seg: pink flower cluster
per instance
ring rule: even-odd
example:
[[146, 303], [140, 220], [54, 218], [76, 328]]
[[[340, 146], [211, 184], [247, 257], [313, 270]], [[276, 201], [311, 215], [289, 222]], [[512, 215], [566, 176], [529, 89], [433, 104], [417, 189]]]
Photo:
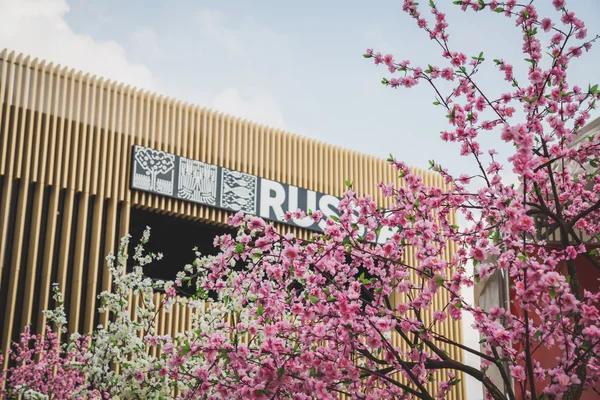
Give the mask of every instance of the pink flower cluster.
[[[505, 81], [512, 84], [512, 91], [495, 98], [481, 91], [477, 78], [478, 67], [484, 60], [483, 53], [473, 57], [467, 68], [467, 56], [450, 48], [444, 13], [431, 1], [432, 23], [423, 18], [415, 1], [405, 0], [403, 9], [440, 45], [442, 55], [450, 66], [400, 67], [388, 55], [389, 65], [416, 80], [408, 85], [402, 77], [384, 78], [382, 82], [392, 87], [410, 87], [425, 81], [436, 89], [436, 104], [444, 108], [451, 128], [442, 133], [442, 140], [459, 143], [461, 155], [473, 158], [480, 172], [477, 176], [463, 174], [456, 178], [432, 161], [431, 167], [443, 175], [454, 188], [437, 199], [437, 209], [444, 205], [460, 209], [471, 224], [456, 236], [441, 223], [443, 239], [458, 243], [456, 267], [460, 270], [469, 260], [476, 265], [475, 280], [482, 280], [499, 271], [509, 275], [517, 313], [498, 308], [486, 311], [463, 304], [463, 308], [473, 313], [476, 320], [475, 327], [484, 338], [482, 359], [486, 367], [502, 357], [509, 364], [512, 377], [521, 383], [517, 388], [523, 397], [536, 396], [534, 392], [560, 396], [566, 391], [591, 388], [598, 380], [598, 319], [599, 295], [584, 290], [578, 276], [578, 264], [583, 258], [600, 269], [596, 246], [600, 239], [600, 179], [598, 168], [600, 156], [600, 139], [597, 133], [587, 137], [580, 133], [600, 97], [597, 84], [586, 90], [568, 84], [567, 73], [570, 63], [589, 49], [599, 36], [588, 39], [585, 24], [567, 8], [564, 0], [554, 0], [553, 5], [560, 14], [559, 18], [540, 17], [533, 3], [467, 0], [455, 2], [464, 10], [481, 11], [485, 9], [513, 18], [523, 35], [522, 50], [526, 59], [527, 82], [523, 85], [515, 80], [515, 68], [501, 59], [494, 60]], [[497, 151], [489, 148], [487, 159], [478, 138], [481, 130], [498, 132], [500, 139], [514, 145], [515, 151], [506, 156], [520, 182], [520, 187], [504, 183], [501, 175], [502, 167], [496, 159]], [[532, 354], [538, 346], [560, 351], [554, 366], [541, 366]], [[563, 239], [556, 246], [540, 234], [536, 221], [542, 221]], [[435, 81], [442, 77], [456, 82], [455, 88], [445, 95]], [[539, 30], [553, 33], [548, 44], [544, 47]], [[517, 104], [524, 112], [524, 118], [514, 121]], [[486, 387], [488, 396], [498, 398], [492, 387]], [[511, 347], [511, 343], [522, 343], [521, 351]], [[364, 56], [370, 58], [375, 53], [370, 48]], [[399, 196], [386, 188], [386, 195]], [[536, 386], [534, 382], [545, 382], [545, 386]], [[544, 65], [545, 52], [550, 60]], [[400, 167], [402, 177], [408, 171]], [[443, 77], [441, 71], [450, 71]], [[582, 235], [591, 239], [582, 241]]]

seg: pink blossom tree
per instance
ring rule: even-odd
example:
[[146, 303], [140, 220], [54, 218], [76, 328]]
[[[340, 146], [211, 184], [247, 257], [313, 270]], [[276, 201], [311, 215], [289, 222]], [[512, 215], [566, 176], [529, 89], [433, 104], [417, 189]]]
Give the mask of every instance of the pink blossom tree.
[[[388, 68], [390, 75], [382, 81], [393, 89], [429, 83], [450, 124], [441, 140], [458, 143], [461, 154], [472, 158], [478, 174], [454, 176], [433, 161], [430, 168], [445, 177], [445, 187], [429, 187], [402, 162], [390, 158], [404, 184], [397, 188], [383, 181], [379, 186], [392, 205], [381, 209], [370, 196], [358, 197], [350, 185], [339, 205], [339, 217], [324, 219], [320, 212], [308, 213], [316, 222], [324, 221], [324, 231], [307, 241], [281, 232], [257, 217], [237, 213], [228, 223], [239, 229], [237, 236], [225, 235], [214, 239], [221, 252], [218, 256], [199, 257], [171, 282], [161, 285], [167, 295], [166, 308], [180, 302], [198, 310], [193, 329], [175, 337], [154, 335], [153, 312], [141, 309], [142, 321], [131, 321], [126, 298], [131, 291], [152, 308], [152, 288], [136, 265], [134, 272], [118, 278], [118, 291], [104, 296], [114, 317], [108, 327], [92, 335], [79, 371], [84, 380], [78, 393], [85, 394], [86, 387], [114, 397], [125, 389], [130, 398], [164, 398], [167, 392], [178, 398], [331, 399], [344, 395], [354, 399], [445, 399], [465, 374], [481, 382], [489, 399], [579, 399], [584, 392], [593, 392], [600, 377], [600, 293], [583, 290], [576, 259], [583, 258], [594, 268], [600, 268], [596, 247], [600, 239], [600, 137], [581, 133], [600, 94], [597, 84], [584, 89], [567, 83], [568, 66], [589, 49], [597, 37], [588, 38], [584, 23], [566, 8], [565, 1], [553, 0], [558, 15], [553, 19], [539, 16], [533, 2], [466, 0], [453, 2], [465, 10], [494, 12], [514, 20], [523, 37], [527, 82], [517, 82], [513, 66], [502, 60], [493, 60], [507, 84], [507, 92], [496, 99], [482, 91], [476, 77], [485, 55], [469, 57], [450, 45], [444, 13], [430, 0], [431, 19], [425, 16], [413, 0], [405, 0], [403, 8], [439, 47], [448, 64], [419, 67], [369, 49], [364, 56]], [[466, 301], [460, 292], [499, 270], [509, 277], [518, 313], [498, 306], [485, 311]], [[465, 313], [472, 313], [482, 346], [469, 347], [444, 334], [443, 325], [449, 319], [460, 320]], [[495, 150], [482, 148], [478, 135], [496, 136], [515, 147], [507, 159], [520, 184], [505, 184], [500, 173], [502, 166]], [[539, 231], [536, 220], [558, 234], [560, 244], [550, 247]], [[466, 351], [482, 358], [481, 369], [463, 363], [455, 350]], [[559, 351], [551, 365], [543, 364], [535, 357], [543, 347]], [[176, 286], [197, 285], [196, 297], [176, 299]], [[152, 260], [138, 249], [134, 258], [142, 265]], [[454, 224], [456, 212], [469, 222], [461, 228]], [[390, 239], [376, 244], [375, 237], [385, 229]], [[501, 378], [497, 382], [490, 378], [490, 367], [498, 368]], [[106, 371], [110, 385], [98, 378], [97, 370]], [[307, 216], [300, 211], [286, 215], [288, 219]], [[109, 373], [107, 367], [119, 361], [120, 368]], [[477, 267], [474, 276], [467, 268], [470, 262]], [[409, 251], [418, 262], [406, 262]], [[542, 42], [546, 32], [550, 42]]]

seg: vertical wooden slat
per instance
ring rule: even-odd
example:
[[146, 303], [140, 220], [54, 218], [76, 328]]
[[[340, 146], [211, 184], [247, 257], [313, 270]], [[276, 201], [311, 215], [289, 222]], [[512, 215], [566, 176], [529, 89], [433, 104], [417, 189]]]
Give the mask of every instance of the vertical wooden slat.
[[96, 105], [96, 97], [97, 85], [96, 76], [89, 76], [88, 74], [85, 86], [82, 114], [80, 116], [81, 119], [77, 125], [76, 132], [78, 155], [74, 164], [73, 179], [75, 179], [75, 189], [79, 192], [84, 192], [89, 193], [89, 176], [90, 174], [92, 141], [93, 129], [89, 122], [94, 120]]
[[[65, 172], [63, 175], [63, 187], [67, 187], [64, 203], [64, 212], [62, 215], [61, 228], [61, 241], [58, 270], [58, 283], [64, 297], [65, 291], [67, 274], [68, 270], [69, 254], [71, 244], [70, 241], [75, 193], [75, 189], [71, 189], [75, 186], [75, 175], [72, 171], [77, 168], [78, 135], [81, 110], [81, 102], [83, 87], [83, 82], [80, 71], [74, 80], [72, 71], [68, 76], [72, 81], [70, 89], [70, 94], [68, 114], [70, 119], [67, 123], [67, 130], [65, 144], [64, 158]], [[76, 90], [76, 100], [75, 97], [75, 88]], [[90, 77], [86, 76], [86, 80]]]
[[39, 238], [41, 234], [41, 228], [42, 210], [44, 194], [44, 190], [43, 185], [38, 183], [34, 189], [34, 197], [33, 210], [28, 210], [33, 213], [32, 217], [28, 251], [23, 302], [21, 309], [21, 326], [25, 326], [31, 324], [34, 311], [33, 309], [34, 291], [36, 280], [38, 259], [41, 255], [39, 254], [40, 248]]
[[92, 233], [90, 245], [89, 260], [82, 259], [82, 265], [87, 264], [88, 273], [87, 282], [81, 282], [86, 285], [85, 313], [84, 328], [84, 333], [92, 332], [94, 319], [94, 313], [96, 305], [96, 291], [98, 276], [98, 262], [100, 255], [101, 247], [103, 211], [105, 199], [100, 196], [95, 196], [93, 200]]
[[7, 49], [4, 49], [1, 54], [0, 67], [0, 100], [3, 104], [0, 104], [0, 175], [4, 175], [5, 171], [5, 166], [8, 150], [8, 124], [10, 120], [10, 109], [6, 98], [11, 98], [10, 90], [13, 84], [12, 73], [14, 69], [13, 62], [14, 52], [11, 52], [10, 57], [10, 63]]
[[[63, 142], [67, 135], [65, 131], [65, 123], [67, 111], [67, 93], [71, 94], [70, 98], [72, 98], [72, 93], [69, 88], [73, 88], [73, 82], [66, 79], [67, 71], [66, 67], [62, 69], [57, 65], [54, 72], [56, 79], [56, 89], [54, 97], [54, 105], [51, 118], [52, 122], [49, 134], [51, 137], [48, 162], [45, 168], [45, 182], [50, 185], [60, 185], [61, 181], [61, 175], [63, 162], [62, 158], [64, 153], [63, 148]], [[59, 122], [59, 111], [60, 113], [60, 125]]]
[[[12, 237], [12, 245], [11, 260], [6, 260], [9, 267], [9, 278], [5, 308], [3, 332], [3, 339], [2, 348], [7, 349], [10, 342], [12, 332], [15, 321], [15, 313], [17, 301], [17, 290], [19, 282], [20, 263], [23, 250], [23, 238], [25, 229], [29, 183], [22, 180], [19, 182], [18, 203], [16, 206], [16, 219], [14, 230]], [[29, 57], [25, 58], [25, 66], [21, 65], [21, 55], [17, 60], [17, 84], [15, 88], [16, 92], [14, 105], [15, 109], [15, 121], [19, 122], [14, 124], [12, 132], [14, 136], [11, 140], [11, 152], [9, 155], [8, 178], [13, 178], [13, 173], [16, 175], [20, 173], [16, 167], [17, 159], [15, 152], [17, 130], [17, 126], [20, 125], [18, 136], [20, 136], [19, 147], [22, 151], [26, 122], [25, 124], [26, 111], [21, 109], [26, 99], [22, 98], [23, 92], [27, 93], [30, 73], [29, 66], [30, 66]], [[5, 217], [8, 218], [8, 212]]]
[[[76, 97], [71, 95], [67, 134], [67, 140], [65, 144], [67, 148], [65, 155], [64, 181], [63, 186], [75, 189], [76, 187], [75, 172], [80, 170], [78, 163], [78, 155], [80, 150], [79, 141], [79, 134], [82, 111], [82, 96], [87, 102], [87, 94], [83, 97], [83, 91], [89, 89], [89, 76], [87, 73], [83, 79], [79, 72], [71, 89], [76, 91]], [[83, 80], [84, 78], [86, 82], [84, 87]]]
[[[37, 98], [32, 99], [32, 104], [37, 100], [36, 112], [32, 113], [31, 118], [35, 120], [35, 134], [30, 163], [31, 173], [31, 181], [36, 182], [39, 180], [38, 175], [38, 171], [40, 160], [46, 153], [44, 150], [40, 155], [40, 147], [42, 144], [42, 115], [48, 115], [44, 111], [46, 107], [45, 99], [46, 95], [45, 91], [46, 87], [46, 75], [48, 75], [46, 69], [45, 61], [42, 61], [38, 67], [40, 69], [33, 70], [37, 79], [39, 75], [39, 84], [35, 83], [34, 84], [33, 92]], [[50, 79], [51, 75], [47, 78]], [[51, 86], [49, 88], [51, 92]]]
[[33, 180], [36, 181], [45, 182], [46, 163], [48, 158], [50, 136], [56, 136], [54, 133], [50, 135], [50, 124], [52, 112], [52, 107], [54, 103], [54, 97], [57, 90], [55, 86], [54, 71], [54, 67], [52, 63], [48, 64], [50, 65], [44, 66], [43, 75], [43, 79], [47, 79], [48, 84], [46, 85], [42, 82], [42, 88], [47, 86], [48, 90], [41, 110], [45, 115], [42, 134], [41, 132], [41, 149], [36, 149], [35, 154], [39, 154], [39, 164], [38, 162], [38, 158], [35, 159], [34, 174]]
[[[8, 237], [8, 223], [10, 215], [10, 201], [12, 193], [12, 187], [11, 176], [7, 174], [3, 184], [0, 206], [0, 238], [4, 238]], [[8, 151], [10, 120], [11, 115], [9, 103], [5, 99], [4, 94], [0, 100], [3, 101], [2, 107], [3, 117], [0, 121], [0, 127], [2, 130], [2, 156], [0, 160], [0, 166], [3, 176], [5, 172], [4, 161], [6, 160]], [[3, 65], [2, 63], [3, 72], [2, 79], [7, 79], [6, 76], [11, 77], [14, 71], [14, 52], [11, 52], [7, 63], [5, 56], [6, 50], [3, 53]], [[7, 240], [0, 240], [0, 285], [2, 282], [5, 255], [7, 248]], [[12, 98], [14, 81], [11, 80], [2, 82], [2, 93], [6, 94], [6, 98]]]
[[106, 128], [108, 125], [108, 118], [110, 107], [107, 103], [109, 100], [110, 93], [107, 87], [103, 83], [102, 79], [99, 80], [95, 98], [97, 102], [96, 108], [92, 104], [93, 115], [93, 119], [90, 123], [89, 136], [89, 148], [86, 167], [87, 172], [86, 177], [86, 185], [83, 191], [94, 195], [98, 194], [100, 182], [103, 182], [105, 175], [105, 170], [101, 168], [102, 157], [107, 153], [106, 144], [102, 142], [103, 131], [106, 138]]
[[[116, 234], [118, 229], [117, 222], [118, 206], [117, 199], [113, 198], [109, 200], [107, 208], [107, 214], [105, 234], [105, 245], [103, 251], [105, 256], [112, 252], [115, 256], [119, 248], [114, 247], [117, 240]], [[102, 291], [108, 290], [111, 283], [111, 278], [108, 269], [103, 261], [102, 275]], [[107, 326], [108, 320], [108, 315], [105, 313], [99, 317], [99, 324], [103, 326]], [[104, 260], [104, 257], [101, 258]]]
[[[50, 196], [45, 237], [45, 244], [43, 252], [44, 256], [43, 258], [40, 293], [40, 309], [49, 305], [52, 274], [54, 255], [55, 240], [61, 240], [56, 235], [56, 231], [58, 219], [58, 213], [60, 190], [58, 186], [51, 186]], [[43, 333], [43, 328], [46, 323], [46, 318], [44, 314], [38, 310], [38, 323], [39, 333]]]
[[[31, 321], [33, 301], [37, 262], [38, 255], [43, 195], [44, 193], [42, 185], [36, 184], [34, 191], [34, 195], [33, 210], [26, 210], [33, 213], [33, 217], [31, 223], [29, 231], [30, 236], [29, 241], [25, 279], [24, 297], [21, 309], [21, 326], [29, 325]], [[29, 121], [28, 139], [24, 156], [25, 162], [23, 177], [23, 181], [28, 183], [32, 172], [35, 173], [37, 165], [33, 159], [37, 160], [39, 156], [39, 146], [41, 118], [41, 113], [36, 117], [32, 111]], [[45, 75], [43, 69], [45, 63], [38, 67], [37, 58], [33, 63], [33, 85], [29, 104], [34, 108], [39, 97], [37, 108], [41, 110], [43, 106]], [[41, 75], [41, 90], [38, 90], [38, 79]], [[37, 147], [33, 144], [37, 142]], [[33, 155], [31, 151], [35, 151]]]
[[7, 300], [5, 307], [3, 337], [4, 338], [3, 349], [8, 349], [14, 324], [17, 319], [15, 313], [17, 306], [17, 290], [19, 283], [19, 276], [22, 253], [23, 253], [23, 239], [25, 232], [25, 222], [27, 215], [27, 211], [29, 186], [29, 182], [20, 181], [19, 185], [18, 202], [16, 209], [16, 218], [12, 249], [12, 256], [10, 262], [10, 273], [8, 285]]
[[78, 331], [80, 316], [79, 310], [86, 301], [82, 301], [82, 295], [83, 273], [87, 238], [88, 212], [90, 197], [87, 193], [81, 193], [79, 200], [76, 227], [76, 239], [74, 244], [75, 256], [73, 263], [72, 280], [70, 288], [71, 299], [69, 309], [69, 331]]
[[107, 128], [108, 144], [108, 154], [105, 155], [106, 159], [106, 167], [104, 171], [105, 175], [105, 185], [104, 189], [106, 198], [112, 198], [114, 192], [114, 183], [116, 180], [116, 172], [113, 176], [113, 172], [116, 169], [114, 164], [118, 151], [117, 145], [118, 139], [123, 133], [117, 129], [117, 124], [122, 116], [123, 103], [124, 99], [124, 91], [123, 84], [117, 84], [115, 81], [112, 88], [112, 95], [110, 115], [110, 128]]
[[[20, 94], [15, 106], [19, 108], [18, 112], [20, 129], [17, 139], [17, 145], [16, 150], [13, 154], [12, 163], [9, 159], [10, 163], [15, 165], [14, 174], [15, 178], [21, 178], [23, 171], [23, 160], [27, 157], [26, 148], [30, 143], [32, 124], [27, 116], [27, 112], [31, 99], [30, 87], [34, 86], [37, 82], [37, 74], [31, 74], [32, 64], [29, 55], [20, 67], [23, 72], [23, 82], [18, 87]], [[33, 68], [37, 68], [37, 58], [33, 62]], [[27, 125], [29, 125], [28, 135], [25, 134]], [[30, 80], [36, 81], [32, 84]], [[28, 168], [27, 162], [26, 167]]]

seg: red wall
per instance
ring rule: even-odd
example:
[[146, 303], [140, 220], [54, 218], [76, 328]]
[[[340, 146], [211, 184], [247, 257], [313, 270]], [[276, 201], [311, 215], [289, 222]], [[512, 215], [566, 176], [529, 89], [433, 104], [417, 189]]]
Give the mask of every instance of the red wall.
[[[583, 289], [595, 293], [600, 290], [600, 270], [596, 269], [585, 257], [579, 255], [576, 261], [578, 278]], [[541, 363], [545, 367], [551, 367], [556, 364], [555, 357], [560, 354], [560, 349], [556, 347], [548, 349], [546, 348], [541, 348], [536, 351], [533, 358]], [[600, 398], [600, 395], [592, 391], [588, 391], [580, 398], [583, 400], [596, 400]], [[522, 315], [522, 310], [518, 308], [515, 304], [511, 302], [511, 313], [518, 315]], [[536, 382], [536, 388], [541, 392], [547, 383], [545, 382]], [[520, 343], [515, 343], [514, 345], [517, 350], [524, 350], [524, 344]], [[563, 262], [561, 266], [561, 273], [566, 273], [566, 263]], [[517, 388], [517, 399], [522, 400], [520, 389]], [[511, 299], [515, 295], [511, 290]], [[597, 387], [600, 391], [600, 383]]]

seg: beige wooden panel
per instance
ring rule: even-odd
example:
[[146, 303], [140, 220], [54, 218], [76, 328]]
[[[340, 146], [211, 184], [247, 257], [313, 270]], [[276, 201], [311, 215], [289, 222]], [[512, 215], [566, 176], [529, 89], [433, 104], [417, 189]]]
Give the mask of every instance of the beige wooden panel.
[[[178, 200], [130, 190], [131, 147], [136, 143], [290, 184], [339, 196], [346, 190], [343, 180], [352, 181], [359, 195], [370, 193], [382, 205], [391, 205], [391, 199], [384, 199], [376, 187], [379, 182], [401, 184], [396, 172], [384, 160], [295, 135], [112, 82], [73, 70], [4, 50], [0, 55], [0, 173], [3, 177], [0, 196], [0, 261], [0, 279], [8, 277], [7, 304], [1, 306], [10, 323], [4, 324], [0, 344], [5, 350], [15, 324], [35, 323], [39, 332], [45, 321], [40, 309], [49, 305], [51, 282], [58, 281], [63, 291], [68, 287], [70, 329], [82, 326], [88, 332], [96, 322], [97, 288], [108, 289], [111, 281], [101, 259], [115, 247], [118, 238], [129, 231], [130, 207], [141, 207], [179, 217], [216, 224], [224, 224], [229, 212]], [[158, 315], [159, 332], [175, 333], [191, 325], [191, 310], [181, 309], [170, 315]], [[440, 332], [458, 341], [462, 338], [459, 322], [449, 320], [438, 328]], [[446, 185], [440, 177], [425, 171], [413, 169], [429, 185]], [[310, 232], [277, 224], [279, 228], [307, 238]], [[436, 307], [443, 307], [448, 301], [448, 293], [442, 293], [433, 300]], [[461, 360], [461, 351], [449, 347], [450, 354]], [[459, 385], [453, 398], [458, 399], [465, 389]], [[409, 249], [406, 260], [414, 263], [414, 252]], [[444, 256], [449, 260], [456, 248], [450, 247]], [[33, 294], [38, 286], [40, 291], [36, 304]], [[107, 316], [101, 315], [98, 320], [105, 325]], [[428, 313], [424, 320], [432, 320]]]

